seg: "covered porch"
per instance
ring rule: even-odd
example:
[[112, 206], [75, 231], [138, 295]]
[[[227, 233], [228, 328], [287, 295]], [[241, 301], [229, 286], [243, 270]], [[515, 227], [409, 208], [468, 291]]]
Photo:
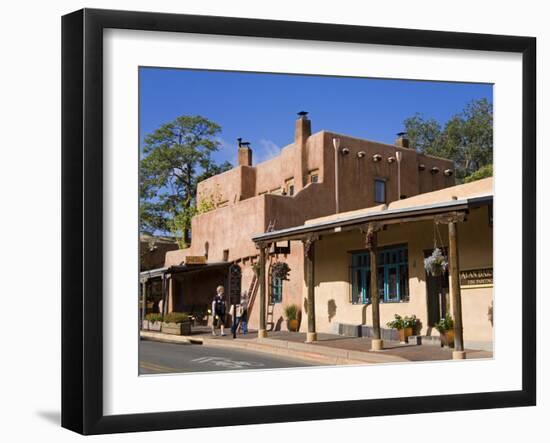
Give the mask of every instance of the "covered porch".
[[167, 313], [176, 312], [184, 312], [197, 317], [207, 317], [207, 312], [218, 285], [229, 287], [230, 281], [230, 262], [219, 262], [217, 263], [195, 264], [186, 264], [161, 268], [140, 272], [140, 319], [144, 320], [146, 315], [151, 312], [160, 314], [164, 317]]
[[[416, 239], [421, 231], [435, 227], [442, 231], [449, 264], [448, 277], [449, 307], [454, 320], [454, 343], [453, 358], [465, 358], [462, 291], [460, 280], [460, 256], [471, 244], [471, 239], [462, 245], [459, 239], [459, 231], [470, 235], [471, 227], [465, 230], [460, 227], [473, 215], [471, 226], [481, 224], [491, 238], [488, 255], [492, 255], [492, 219], [492, 180], [474, 184], [462, 185], [384, 205], [318, 219], [297, 227], [265, 233], [252, 237], [260, 252], [260, 320], [259, 337], [266, 337], [265, 320], [265, 278], [265, 252], [273, 243], [285, 241], [302, 242], [304, 246], [304, 293], [307, 300], [306, 306], [307, 330], [305, 342], [316, 342], [318, 337], [318, 321], [324, 322], [324, 333], [329, 325], [331, 315], [355, 316], [355, 323], [370, 325], [372, 351], [384, 349], [383, 330], [381, 326], [390, 309], [410, 309], [420, 306], [419, 301], [402, 298], [392, 299], [393, 294], [388, 294], [387, 281], [380, 282], [381, 276], [388, 278], [388, 269], [398, 269], [389, 279], [399, 280], [399, 264], [378, 263], [388, 244], [413, 244], [417, 255], [411, 261], [407, 261], [403, 272], [408, 286], [409, 269], [420, 275], [420, 265], [422, 246]], [[370, 269], [384, 269], [386, 273], [368, 272], [368, 287], [381, 289], [372, 292], [365, 304], [359, 306], [352, 291], [354, 281], [347, 268], [352, 266], [351, 257], [356, 255], [355, 247], [369, 264]], [[349, 264], [343, 264], [342, 253], [338, 259], [331, 260], [331, 255], [343, 247], [350, 258]], [[320, 316], [315, 306], [320, 300], [329, 307]], [[423, 321], [428, 323], [426, 302], [423, 303]], [[356, 312], [361, 312], [369, 317], [358, 321]], [[338, 297], [326, 297], [327, 292], [338, 293]], [[349, 306], [341, 302], [349, 293]], [[335, 273], [339, 276], [332, 283], [330, 275]], [[428, 286], [424, 277], [423, 287]], [[381, 313], [381, 305], [387, 311]], [[400, 287], [398, 280], [394, 287]]]

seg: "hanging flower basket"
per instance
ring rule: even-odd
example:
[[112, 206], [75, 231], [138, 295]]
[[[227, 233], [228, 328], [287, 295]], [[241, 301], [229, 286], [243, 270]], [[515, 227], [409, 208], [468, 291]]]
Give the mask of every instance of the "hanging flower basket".
[[447, 271], [448, 267], [448, 263], [447, 259], [443, 254], [440, 248], [435, 248], [430, 256], [424, 259], [424, 266], [426, 271], [429, 275], [436, 276], [441, 276]]
[[290, 268], [286, 262], [277, 262], [272, 265], [272, 276], [276, 278], [280, 278], [282, 280], [289, 280], [288, 275], [291, 269]]

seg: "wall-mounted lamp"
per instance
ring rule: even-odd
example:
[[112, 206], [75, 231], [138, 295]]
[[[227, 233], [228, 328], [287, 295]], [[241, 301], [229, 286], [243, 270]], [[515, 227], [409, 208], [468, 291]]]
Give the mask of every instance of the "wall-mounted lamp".
[[382, 156], [379, 154], [374, 154], [372, 158], [373, 162], [378, 162], [382, 160]]
[[453, 174], [453, 170], [449, 169], [445, 169], [444, 171], [444, 175], [447, 176], [452, 176]]
[[387, 158], [387, 162], [391, 164], [392, 163], [396, 161], [396, 158], [392, 156], [391, 156]]
[[360, 151], [357, 153], [357, 157], [360, 158], [366, 157], [364, 156], [366, 155], [365, 151]]
[[431, 174], [435, 175], [435, 174], [439, 173], [440, 169], [436, 166], [432, 167], [430, 171], [431, 173]]
[[420, 171], [424, 171], [426, 168], [427, 167], [423, 164], [419, 164], [418, 166], [418, 170]]
[[341, 149], [342, 156], [343, 155], [348, 155], [350, 152], [349, 148], [345, 147]]

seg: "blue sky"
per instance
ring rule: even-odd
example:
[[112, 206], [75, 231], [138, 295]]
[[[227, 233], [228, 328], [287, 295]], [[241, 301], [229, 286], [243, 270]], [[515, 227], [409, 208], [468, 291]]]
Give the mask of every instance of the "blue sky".
[[234, 162], [236, 158], [236, 137], [252, 142], [255, 163], [276, 155], [281, 148], [293, 141], [296, 112], [303, 110], [308, 111], [312, 124], [312, 131], [328, 130], [356, 137], [393, 144], [396, 133], [402, 130], [404, 119], [418, 112], [427, 118], [434, 118], [443, 124], [452, 116], [462, 111], [470, 100], [485, 98], [492, 102], [492, 85], [478, 84], [358, 78], [249, 73], [216, 71], [146, 68], [140, 68], [140, 140], [159, 126], [181, 115], [202, 115], [223, 127], [220, 135], [221, 149], [214, 157], [218, 161], [228, 160]]

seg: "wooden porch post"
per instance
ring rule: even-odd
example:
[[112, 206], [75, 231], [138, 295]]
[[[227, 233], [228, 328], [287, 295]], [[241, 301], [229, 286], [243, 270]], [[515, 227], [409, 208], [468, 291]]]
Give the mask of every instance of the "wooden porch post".
[[258, 338], [263, 338], [267, 337], [266, 324], [266, 277], [265, 273], [266, 257], [266, 246], [263, 244], [259, 244], [259, 276], [258, 274], [259, 282], [260, 297], [259, 316], [259, 321]]
[[458, 223], [465, 220], [465, 212], [453, 212], [435, 217], [435, 223], [448, 224], [449, 246], [448, 258], [449, 262], [449, 274], [454, 325], [454, 344], [453, 359], [464, 359], [465, 355], [463, 337], [463, 325], [461, 296], [459, 270], [458, 237]]
[[365, 230], [366, 238], [366, 246], [369, 250], [370, 256], [370, 295], [372, 307], [373, 337], [371, 345], [371, 350], [378, 351], [383, 349], [383, 341], [381, 337], [379, 301], [378, 281], [377, 244], [377, 232], [382, 227], [374, 223], [370, 223]]
[[319, 238], [315, 236], [311, 236], [303, 240], [304, 250], [304, 268], [307, 290], [307, 308], [308, 330], [306, 338], [306, 342], [309, 343], [316, 341], [317, 337], [315, 319], [315, 304], [314, 291], [315, 287], [314, 274], [314, 269], [315, 261], [314, 263], [315, 251], [315, 241]]
[[162, 276], [162, 313], [161, 311], [162, 318], [163, 323], [164, 321], [164, 316], [166, 315], [167, 311], [167, 299], [166, 276], [164, 273]]
[[460, 284], [459, 275], [458, 237], [457, 222], [452, 222], [448, 224], [449, 234], [449, 273], [451, 281], [452, 301], [454, 320], [454, 346], [453, 359], [461, 359], [465, 358], [463, 339], [463, 332], [462, 309]]
[[143, 328], [143, 322], [145, 319], [146, 314], [147, 298], [147, 280], [143, 280], [141, 283], [142, 291], [142, 299], [141, 320], [140, 329]]
[[168, 294], [167, 299], [168, 297], [167, 308], [167, 313], [170, 313], [174, 311], [174, 284], [175, 284], [174, 280], [173, 275], [169, 275], [168, 277], [167, 286]]

